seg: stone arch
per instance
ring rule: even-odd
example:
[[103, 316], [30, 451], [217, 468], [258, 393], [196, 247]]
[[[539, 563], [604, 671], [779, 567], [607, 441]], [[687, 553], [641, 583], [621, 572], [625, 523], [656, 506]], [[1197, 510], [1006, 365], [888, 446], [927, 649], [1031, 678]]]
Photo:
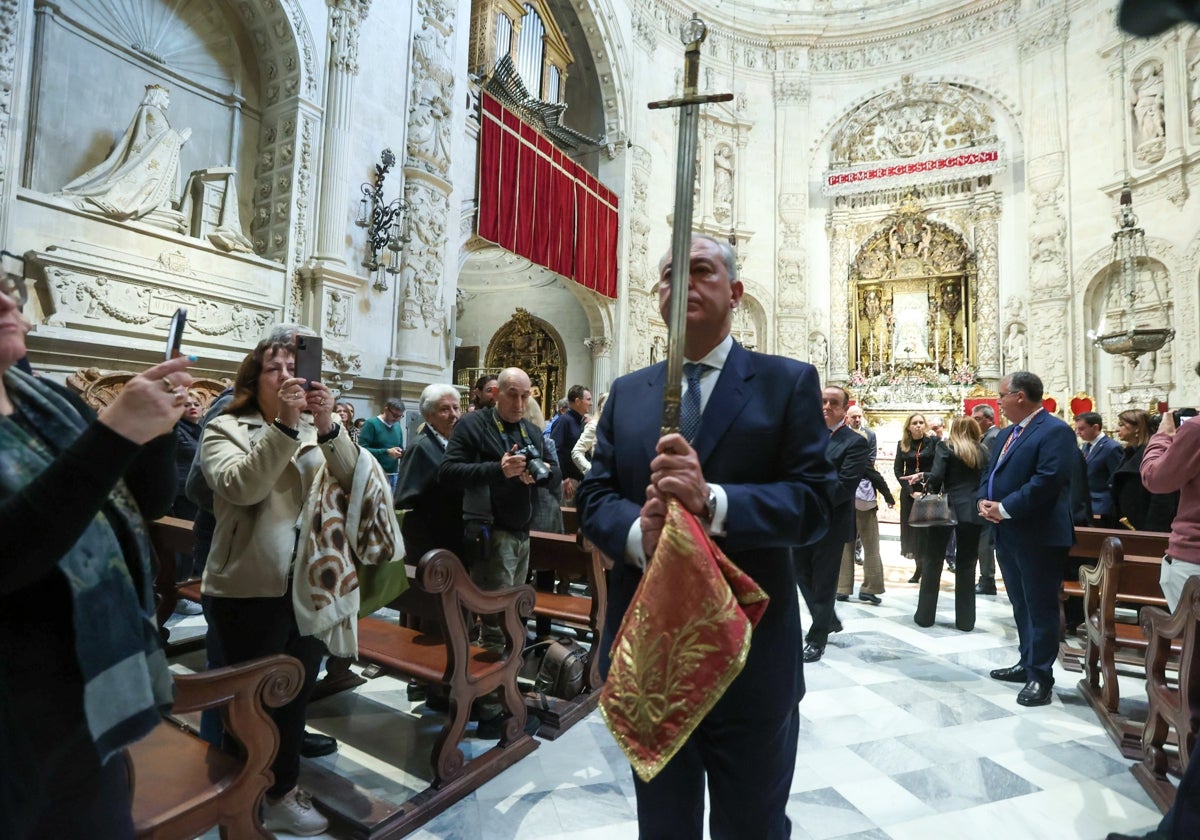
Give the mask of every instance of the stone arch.
[[974, 78], [955, 75], [931, 77], [925, 80], [917, 80], [910, 76], [902, 77], [902, 81], [880, 86], [857, 98], [833, 117], [816, 133], [809, 151], [812, 169], [817, 172], [831, 163], [835, 138], [852, 116], [861, 112], [864, 116], [873, 110], [899, 104], [910, 93], [929, 95], [938, 88], [955, 89], [970, 97], [992, 112], [994, 124], [998, 124], [1001, 116], [1006, 129], [1011, 133], [1014, 144], [1023, 147], [1024, 143], [1019, 114], [1020, 110], [1011, 97]]
[[[1076, 336], [1076, 354], [1081, 370], [1077, 371], [1077, 380], [1083, 383], [1082, 389], [1095, 397], [1101, 409], [1111, 413], [1129, 406], [1113, 403], [1111, 396], [1119, 400], [1124, 393], [1135, 399], [1157, 388], [1160, 395], [1179, 380], [1176, 358], [1195, 335], [1194, 320], [1188, 321], [1181, 314], [1189, 308], [1196, 285], [1176, 278], [1195, 277], [1195, 272], [1186, 267], [1173, 246], [1166, 240], [1147, 237], [1147, 256], [1142, 265], [1156, 274], [1168, 319], [1178, 330], [1175, 339], [1151, 357], [1144, 357], [1138, 368], [1132, 368], [1126, 360], [1105, 353], [1093, 344], [1092, 340], [1106, 313], [1121, 308], [1123, 304], [1112, 299], [1115, 292], [1112, 284], [1116, 269], [1111, 246], [1095, 250], [1080, 266], [1075, 281], [1077, 308], [1073, 315], [1082, 328], [1074, 331]], [[1147, 300], [1146, 307], [1157, 306], [1152, 292], [1147, 293], [1148, 283], [1143, 281], [1139, 296]], [[1185, 349], [1183, 361], [1186, 369], [1188, 361]], [[1106, 329], [1112, 329], [1115, 324], [1107, 323]]]

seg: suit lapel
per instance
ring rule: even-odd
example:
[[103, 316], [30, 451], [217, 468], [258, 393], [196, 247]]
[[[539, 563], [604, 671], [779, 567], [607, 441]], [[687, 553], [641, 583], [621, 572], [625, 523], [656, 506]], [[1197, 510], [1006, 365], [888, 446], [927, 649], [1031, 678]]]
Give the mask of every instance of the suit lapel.
[[[646, 400], [644, 404], [649, 407], [644, 416], [637, 420], [638, 428], [635, 439], [642, 441], [644, 449], [644, 463], [648, 464], [657, 455], [656, 446], [661, 435], [663, 402], [665, 386], [665, 363], [661, 363], [650, 371], [646, 381]], [[653, 431], [645, 431], [647, 425]]]
[[746, 405], [744, 395], [747, 381], [754, 375], [750, 354], [735, 341], [722, 369], [703, 413], [699, 432], [693, 445], [702, 466]]

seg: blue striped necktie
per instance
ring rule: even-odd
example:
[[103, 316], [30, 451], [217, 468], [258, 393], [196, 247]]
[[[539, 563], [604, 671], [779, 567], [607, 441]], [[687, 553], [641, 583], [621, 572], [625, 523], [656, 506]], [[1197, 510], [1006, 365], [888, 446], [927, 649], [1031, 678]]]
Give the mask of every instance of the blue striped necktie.
[[693, 442], [699, 430], [701, 418], [701, 375], [712, 366], [706, 364], [689, 362], [682, 365], [687, 384], [687, 389], [682, 398], [680, 416], [680, 432], [689, 443]]

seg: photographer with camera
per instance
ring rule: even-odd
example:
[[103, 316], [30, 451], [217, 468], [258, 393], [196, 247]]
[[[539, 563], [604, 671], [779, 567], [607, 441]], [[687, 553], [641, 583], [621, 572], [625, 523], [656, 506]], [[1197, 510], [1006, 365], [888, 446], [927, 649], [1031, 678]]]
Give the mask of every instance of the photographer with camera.
[[[1160, 575], [1160, 585], [1170, 608], [1173, 612], [1179, 602], [1184, 585], [1189, 577], [1200, 574], [1200, 421], [1196, 420], [1194, 408], [1162, 413], [1159, 429], [1147, 443], [1140, 468], [1141, 482], [1153, 493], [1179, 493], [1178, 510], [1171, 524], [1167, 554], [1164, 558]], [[1200, 377], [1200, 363], [1194, 368]]]
[[[464, 563], [468, 564], [473, 579], [483, 590], [494, 590], [523, 584], [528, 576], [530, 523], [533, 515], [537, 485], [549, 483], [557, 470], [557, 462], [547, 456], [542, 430], [523, 418], [532, 391], [529, 376], [520, 368], [508, 368], [500, 373], [495, 404], [464, 415], [454, 427], [439, 473], [441, 483], [464, 491], [463, 506], [464, 534]], [[484, 627], [483, 638], [484, 647], [502, 646], [503, 638], [498, 627]]]
[[[524, 584], [528, 576], [530, 555], [529, 532], [535, 506], [537, 488], [560, 476], [557, 463], [549, 454], [540, 428], [524, 418], [532, 388], [528, 375], [517, 367], [501, 371], [494, 405], [480, 408], [462, 417], [454, 427], [438, 474], [441, 484], [463, 490], [463, 559], [475, 583], [486, 592]], [[476, 701], [480, 720], [477, 736], [483, 738], [499, 737], [502, 727], [502, 705], [494, 695]], [[480, 645], [490, 650], [503, 651], [505, 640], [496, 616], [482, 616]]]

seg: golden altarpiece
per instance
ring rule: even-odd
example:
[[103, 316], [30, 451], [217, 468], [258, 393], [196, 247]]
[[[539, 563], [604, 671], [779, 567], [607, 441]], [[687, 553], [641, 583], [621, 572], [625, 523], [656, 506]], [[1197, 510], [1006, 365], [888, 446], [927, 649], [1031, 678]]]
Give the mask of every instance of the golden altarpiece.
[[978, 281], [975, 254], [957, 230], [928, 216], [911, 194], [894, 214], [888, 216], [861, 246], [850, 265], [848, 296], [850, 303], [850, 389], [867, 407], [877, 421], [899, 419], [910, 410], [959, 411], [966, 391], [975, 383], [977, 343], [974, 320]]

